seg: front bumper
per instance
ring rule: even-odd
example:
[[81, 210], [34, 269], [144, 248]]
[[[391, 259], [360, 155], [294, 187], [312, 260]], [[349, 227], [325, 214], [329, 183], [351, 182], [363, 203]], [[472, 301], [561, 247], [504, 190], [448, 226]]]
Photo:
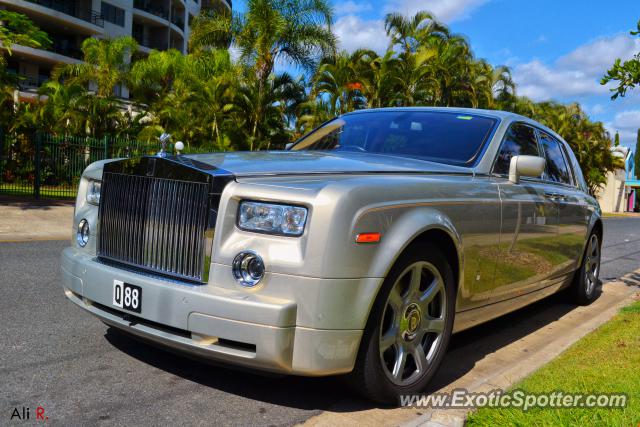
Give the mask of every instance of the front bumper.
[[[72, 247], [64, 250], [62, 256], [62, 275], [65, 294], [73, 302], [110, 325], [151, 341], [201, 357], [267, 371], [312, 376], [331, 375], [350, 372], [353, 368], [363, 329], [325, 329], [301, 326], [297, 319], [313, 316], [313, 307], [303, 307], [300, 315], [297, 301], [209, 285], [192, 286], [102, 264], [93, 257]], [[126, 313], [112, 306], [113, 279], [140, 286], [143, 291], [142, 313]], [[325, 283], [317, 283], [318, 288], [308, 290], [316, 293], [323, 288], [336, 288]], [[318, 309], [323, 310], [321, 301], [332, 299], [318, 296]], [[312, 286], [307, 278], [305, 285]], [[373, 284], [366, 289], [378, 287]]]

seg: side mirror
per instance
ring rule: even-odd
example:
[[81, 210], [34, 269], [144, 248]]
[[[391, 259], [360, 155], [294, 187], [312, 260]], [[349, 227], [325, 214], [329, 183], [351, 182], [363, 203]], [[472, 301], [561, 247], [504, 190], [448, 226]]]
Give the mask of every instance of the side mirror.
[[288, 150], [295, 144], [292, 142], [288, 143], [285, 146], [285, 150]]
[[542, 157], [526, 155], [513, 156], [510, 161], [509, 178], [510, 181], [515, 184], [519, 184], [521, 176], [532, 177], [539, 177], [543, 172], [547, 161]]

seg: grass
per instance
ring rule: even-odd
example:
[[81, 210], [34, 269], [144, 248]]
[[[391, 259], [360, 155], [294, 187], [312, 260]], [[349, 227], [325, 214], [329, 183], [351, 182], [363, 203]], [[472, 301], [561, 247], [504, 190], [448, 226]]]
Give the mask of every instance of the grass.
[[[40, 198], [56, 198], [71, 199], [75, 198], [76, 192], [76, 188], [48, 186], [40, 186]], [[0, 184], [0, 194], [6, 195], [19, 196], [34, 197], [33, 188], [30, 186], [24, 186], [13, 184]]]
[[624, 217], [633, 216], [634, 213], [632, 212], [620, 212], [614, 213], [611, 212], [607, 213], [602, 213], [602, 216], [605, 217]]
[[561, 391], [565, 393], [626, 393], [628, 397], [627, 407], [618, 409], [596, 408], [566, 408], [560, 409], [536, 408], [525, 411], [514, 408], [482, 408], [469, 416], [467, 426], [488, 426], [501, 425], [524, 426], [584, 426], [588, 425], [625, 426], [635, 427], [640, 425], [640, 301], [625, 308], [614, 318], [576, 343], [556, 359], [513, 387], [531, 393], [551, 393], [555, 391]]

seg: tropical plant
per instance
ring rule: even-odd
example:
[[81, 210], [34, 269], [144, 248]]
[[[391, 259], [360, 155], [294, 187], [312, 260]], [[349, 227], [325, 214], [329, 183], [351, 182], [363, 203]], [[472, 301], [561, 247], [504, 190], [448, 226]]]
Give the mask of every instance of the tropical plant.
[[129, 78], [130, 58], [138, 49], [137, 42], [131, 37], [121, 37], [113, 40], [105, 39], [88, 38], [80, 45], [83, 53], [83, 62], [75, 64], [65, 64], [54, 69], [52, 76], [54, 80], [67, 79], [72, 84], [76, 83], [84, 85], [95, 91], [96, 96], [102, 98], [109, 98], [114, 96], [116, 87], [127, 83]]
[[13, 72], [7, 69], [7, 62], [5, 55], [12, 56], [12, 45], [18, 45], [35, 48], [46, 49], [50, 47], [51, 41], [47, 34], [41, 30], [27, 17], [23, 14], [6, 10], [0, 10], [0, 132], [10, 126], [16, 120], [16, 116], [23, 110], [14, 104], [14, 91], [17, 87], [20, 77]]
[[426, 11], [419, 11], [412, 17], [407, 17], [399, 13], [391, 13], [386, 15], [385, 22], [385, 29], [391, 40], [390, 47], [391, 51], [396, 46], [400, 47], [402, 53], [407, 54], [416, 53], [418, 49], [426, 44], [431, 38], [446, 39], [449, 37], [449, 31], [446, 26], [438, 22], [432, 14]]
[[[282, 148], [289, 140], [288, 130], [286, 126], [288, 112], [297, 108], [296, 101], [303, 98], [304, 88], [289, 75], [285, 73], [270, 77], [266, 82], [261, 82], [252, 72], [245, 72], [244, 79], [235, 89], [236, 93], [234, 100], [236, 110], [235, 121], [240, 126], [231, 132], [232, 136], [236, 140], [240, 139], [244, 141], [244, 148], [251, 150], [260, 149], [269, 149], [275, 146]], [[260, 90], [259, 85], [263, 85], [264, 92]]]
[[46, 49], [51, 45], [51, 41], [47, 34], [34, 24], [26, 15], [19, 13], [6, 10], [0, 10], [0, 48], [5, 49], [10, 56], [12, 52], [11, 47], [15, 44], [35, 48]]
[[[615, 100], [620, 96], [624, 97], [628, 89], [633, 89], [636, 85], [640, 85], [640, 52], [637, 52], [632, 58], [624, 62], [619, 58], [616, 59], [612, 67], [608, 70], [606, 75], [601, 79], [601, 84], [604, 85], [610, 82], [618, 82], [617, 86], [611, 89], [613, 93], [611, 98]], [[640, 19], [637, 24], [637, 31], [632, 31], [629, 33], [640, 37]]]
[[332, 18], [331, 8], [326, 0], [248, 0], [245, 14], [230, 16], [225, 14], [199, 19], [196, 23], [190, 46], [195, 49], [210, 45], [220, 46], [221, 41], [230, 41], [240, 52], [242, 61], [254, 68], [259, 91], [264, 90], [264, 86], [273, 73], [276, 62], [288, 63], [311, 71], [321, 57], [333, 55], [337, 39], [331, 30]]

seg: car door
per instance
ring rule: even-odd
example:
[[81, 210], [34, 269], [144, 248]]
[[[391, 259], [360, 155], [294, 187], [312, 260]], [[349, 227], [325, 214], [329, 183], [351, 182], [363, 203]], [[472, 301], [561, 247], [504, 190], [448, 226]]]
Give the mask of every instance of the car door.
[[525, 123], [513, 123], [506, 133], [493, 167], [492, 174], [499, 184], [502, 218], [498, 259], [494, 281], [493, 301], [498, 301], [510, 298], [539, 289], [549, 284], [557, 269], [557, 256], [555, 243], [558, 233], [558, 204], [542, 178], [521, 178], [520, 183], [516, 185], [508, 179], [510, 161], [513, 156], [520, 155], [543, 156], [538, 144], [536, 130]]
[[558, 204], [559, 216], [558, 237], [555, 243], [557, 255], [557, 267], [556, 276], [569, 276], [578, 266], [578, 262], [582, 254], [590, 213], [587, 206], [586, 195], [579, 189], [577, 180], [570, 165], [570, 160], [568, 156], [567, 147], [559, 140], [543, 131], [539, 131], [539, 137], [540, 145], [544, 152], [546, 160], [546, 167], [544, 178], [548, 183], [550, 191]]

